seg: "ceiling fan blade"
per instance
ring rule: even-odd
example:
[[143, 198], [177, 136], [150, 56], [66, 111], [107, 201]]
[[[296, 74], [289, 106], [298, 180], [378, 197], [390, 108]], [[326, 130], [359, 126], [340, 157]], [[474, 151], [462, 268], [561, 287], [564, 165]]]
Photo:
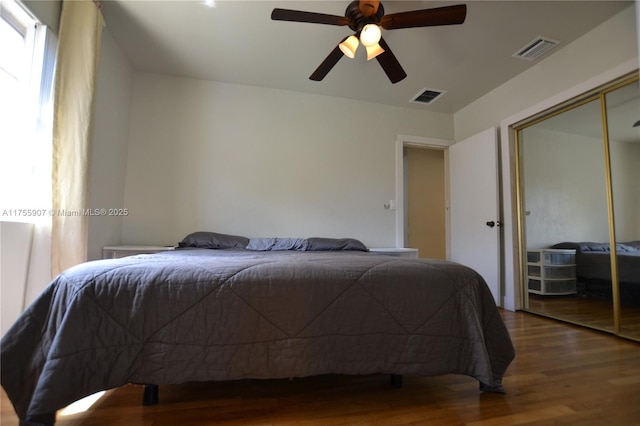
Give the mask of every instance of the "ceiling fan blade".
[[466, 16], [466, 4], [458, 5], [396, 13], [383, 16], [379, 24], [386, 30], [406, 28], [433, 26], [462, 24], [465, 20]]
[[[338, 44], [312, 74], [308, 79], [315, 81], [321, 81], [331, 70], [344, 55], [340, 49]], [[347, 39], [345, 38], [341, 42]]]
[[376, 57], [381, 66], [392, 83], [396, 83], [404, 79], [407, 75], [388, 45], [382, 37], [379, 42], [380, 46], [384, 49], [384, 52]]
[[273, 20], [297, 22], [312, 23], [342, 26], [350, 25], [351, 20], [344, 16], [331, 15], [327, 14], [293, 10], [276, 8], [272, 11], [271, 18]]

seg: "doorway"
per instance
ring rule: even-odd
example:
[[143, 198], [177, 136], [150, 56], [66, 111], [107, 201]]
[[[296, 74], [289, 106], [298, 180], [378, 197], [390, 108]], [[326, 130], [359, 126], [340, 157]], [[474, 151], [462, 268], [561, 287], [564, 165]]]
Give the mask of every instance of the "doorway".
[[[438, 226], [445, 229], [445, 259], [455, 261], [471, 267], [483, 276], [488, 283], [497, 305], [502, 305], [501, 290], [500, 233], [499, 229], [501, 221], [498, 214], [498, 182], [496, 173], [498, 169], [498, 143], [495, 128], [491, 128], [457, 143], [442, 139], [411, 137], [399, 135], [396, 140], [396, 247], [408, 247], [407, 216], [407, 176], [405, 162], [405, 148], [413, 147], [441, 151], [443, 155], [445, 203], [445, 223]], [[460, 190], [468, 187], [469, 179], [473, 180], [474, 197], [463, 197], [466, 192]], [[457, 220], [460, 238], [454, 238], [453, 217]], [[475, 166], [488, 169], [479, 174]], [[480, 266], [478, 264], [478, 253], [482, 253]], [[472, 213], [466, 217], [462, 212]], [[486, 173], [490, 169], [494, 173]]]
[[[407, 149], [415, 149], [423, 152], [440, 152], [436, 156], [440, 156], [438, 168], [442, 167], [444, 172], [440, 183], [435, 191], [444, 193], [444, 198], [441, 204], [444, 210], [444, 224], [440, 218], [435, 226], [444, 229], [444, 242], [436, 244], [441, 251], [444, 246], [444, 258], [448, 258], [449, 252], [448, 242], [449, 237], [448, 190], [448, 148], [455, 142], [452, 140], [405, 135], [397, 135], [395, 144], [396, 158], [396, 197], [395, 201], [396, 215], [396, 247], [410, 247], [408, 235], [408, 216], [409, 212], [408, 205], [408, 184]], [[431, 247], [419, 251], [419, 257], [426, 257], [434, 251]], [[431, 192], [427, 188], [424, 193], [428, 197]], [[424, 218], [425, 223], [430, 218]]]
[[406, 239], [408, 247], [418, 249], [419, 257], [424, 258], [446, 259], [447, 248], [446, 239], [446, 207], [445, 162], [444, 150], [412, 146], [404, 146], [405, 171]]

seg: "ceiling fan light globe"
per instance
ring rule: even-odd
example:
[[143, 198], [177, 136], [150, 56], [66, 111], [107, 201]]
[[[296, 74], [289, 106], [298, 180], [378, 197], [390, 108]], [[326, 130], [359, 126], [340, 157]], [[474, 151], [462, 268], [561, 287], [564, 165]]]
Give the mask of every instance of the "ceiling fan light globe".
[[366, 24], [362, 29], [360, 35], [360, 42], [366, 47], [373, 46], [377, 45], [381, 38], [381, 31], [379, 26], [375, 24]]
[[340, 49], [344, 55], [350, 58], [354, 58], [357, 49], [359, 44], [358, 38], [352, 35], [345, 40], [339, 44]]
[[366, 46], [367, 56], [367, 61], [371, 60], [379, 55], [384, 52], [384, 49], [378, 44], [377, 44], [373, 46]]

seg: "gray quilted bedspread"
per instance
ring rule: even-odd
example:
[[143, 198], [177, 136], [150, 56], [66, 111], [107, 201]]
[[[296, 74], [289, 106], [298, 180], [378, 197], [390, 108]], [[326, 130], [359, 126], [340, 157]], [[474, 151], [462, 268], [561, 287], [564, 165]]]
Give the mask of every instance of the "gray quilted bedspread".
[[456, 373], [470, 376], [489, 386], [498, 386], [514, 354], [512, 343], [486, 284], [475, 271], [455, 263], [423, 259], [405, 259], [360, 252], [264, 252], [189, 249], [166, 253], [90, 262], [69, 269], [54, 280], [5, 335], [1, 343], [1, 381], [21, 420], [51, 413], [86, 395], [130, 383], [176, 384], [194, 381], [298, 377], [322, 374], [377, 374], [435, 375]]

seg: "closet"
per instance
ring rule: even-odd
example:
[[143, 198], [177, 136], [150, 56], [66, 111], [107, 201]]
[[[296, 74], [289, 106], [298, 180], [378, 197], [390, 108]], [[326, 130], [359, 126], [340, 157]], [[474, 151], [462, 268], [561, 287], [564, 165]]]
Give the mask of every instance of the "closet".
[[635, 340], [640, 340], [640, 89], [637, 71], [517, 124], [515, 129], [518, 219], [524, 310], [604, 331]]

